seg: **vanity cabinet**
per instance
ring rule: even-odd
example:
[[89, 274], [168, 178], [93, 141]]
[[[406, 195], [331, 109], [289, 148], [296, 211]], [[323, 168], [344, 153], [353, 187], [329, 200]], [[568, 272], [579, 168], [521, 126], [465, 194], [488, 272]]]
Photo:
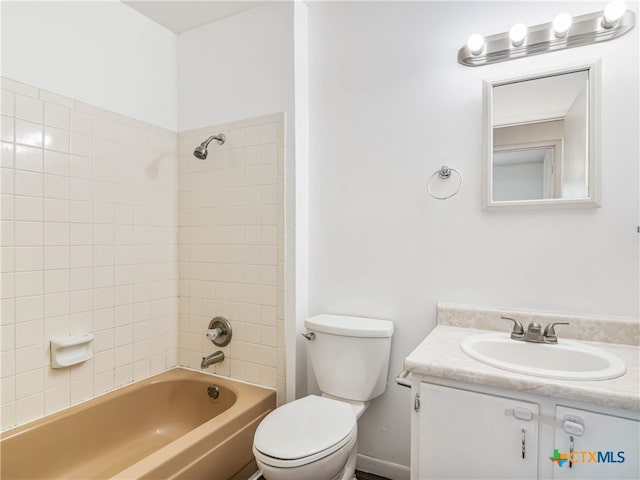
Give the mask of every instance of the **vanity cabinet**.
[[[640, 417], [638, 412], [557, 399], [545, 396], [419, 375], [414, 375], [412, 386], [413, 405], [412, 426], [411, 478], [416, 480], [445, 479], [640, 479]], [[567, 460], [561, 466], [549, 458], [556, 456], [555, 449], [559, 457], [565, 455]], [[569, 465], [568, 457], [572, 450], [574, 462]]]
[[418, 473], [411, 477], [418, 479], [467, 479], [476, 478], [480, 472], [491, 472], [492, 479], [537, 478], [538, 439], [537, 422], [520, 420], [504, 412], [513, 412], [516, 408], [524, 416], [538, 414], [538, 404], [424, 383], [419, 383], [419, 406], [417, 417], [419, 433], [419, 446]]
[[[563, 425], [567, 421], [574, 423], [567, 428], [570, 432], [561, 427], [555, 429], [554, 446], [561, 452], [573, 452], [572, 457], [575, 461], [553, 470], [555, 479], [572, 479], [581, 478], [610, 480], [619, 478], [632, 479], [640, 479], [640, 461], [638, 457], [640, 450], [640, 422], [618, 417], [562, 406], [556, 406], [556, 412], [557, 426]], [[583, 432], [580, 436], [570, 431], [576, 425], [583, 425]]]

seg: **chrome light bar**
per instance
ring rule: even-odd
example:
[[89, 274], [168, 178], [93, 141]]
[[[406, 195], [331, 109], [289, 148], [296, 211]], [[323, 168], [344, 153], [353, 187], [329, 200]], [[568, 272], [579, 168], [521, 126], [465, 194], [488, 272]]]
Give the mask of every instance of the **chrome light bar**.
[[508, 31], [483, 38], [478, 35], [472, 35], [468, 44], [461, 48], [458, 53], [458, 62], [467, 66], [479, 66], [555, 51], [611, 40], [625, 34], [633, 28], [635, 23], [635, 16], [633, 12], [627, 9], [619, 18], [613, 21], [605, 17], [605, 12], [596, 12], [575, 17], [570, 20], [569, 30], [557, 31], [558, 26], [552, 22], [536, 25], [528, 28], [524, 40], [515, 41]]

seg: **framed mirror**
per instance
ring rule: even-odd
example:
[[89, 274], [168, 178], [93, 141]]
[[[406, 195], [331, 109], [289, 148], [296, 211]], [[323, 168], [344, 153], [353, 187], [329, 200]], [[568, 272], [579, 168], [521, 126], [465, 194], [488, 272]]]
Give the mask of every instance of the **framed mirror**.
[[523, 207], [599, 207], [598, 176], [598, 63], [586, 65], [528, 76], [484, 82], [484, 180], [483, 209]]

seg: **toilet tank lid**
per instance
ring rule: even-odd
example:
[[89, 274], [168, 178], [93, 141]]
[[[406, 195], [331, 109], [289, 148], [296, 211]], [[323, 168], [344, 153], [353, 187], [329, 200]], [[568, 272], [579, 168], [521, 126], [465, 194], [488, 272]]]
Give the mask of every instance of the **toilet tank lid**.
[[392, 337], [394, 330], [394, 325], [391, 321], [361, 317], [346, 316], [342, 315], [322, 314], [307, 319], [305, 322], [305, 327], [310, 330], [323, 333], [345, 336], [370, 338], [381, 337]]

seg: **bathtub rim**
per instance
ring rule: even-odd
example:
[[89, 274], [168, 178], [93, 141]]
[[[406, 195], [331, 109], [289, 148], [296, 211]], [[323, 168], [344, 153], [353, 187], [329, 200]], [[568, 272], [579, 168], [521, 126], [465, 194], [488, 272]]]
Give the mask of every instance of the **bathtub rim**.
[[[236, 379], [211, 372], [202, 371], [188, 367], [180, 366], [174, 366], [172, 368], [145, 378], [131, 382], [82, 401], [21, 424], [12, 427], [0, 432], [0, 442], [11, 438], [15, 435], [28, 431], [39, 426], [47, 424], [58, 419], [72, 414], [71, 410], [89, 408], [85, 405], [98, 401], [105, 401], [104, 398], [108, 396], [113, 396], [117, 393], [121, 395], [125, 394], [125, 390], [132, 389], [136, 389], [132, 387], [159, 382], [158, 377], [178, 371], [193, 372], [191, 373], [205, 375], [225, 382], [236, 383], [270, 391], [276, 392], [275, 388], [260, 385]], [[233, 388], [229, 388], [235, 393], [237, 397], [237, 392]]]

